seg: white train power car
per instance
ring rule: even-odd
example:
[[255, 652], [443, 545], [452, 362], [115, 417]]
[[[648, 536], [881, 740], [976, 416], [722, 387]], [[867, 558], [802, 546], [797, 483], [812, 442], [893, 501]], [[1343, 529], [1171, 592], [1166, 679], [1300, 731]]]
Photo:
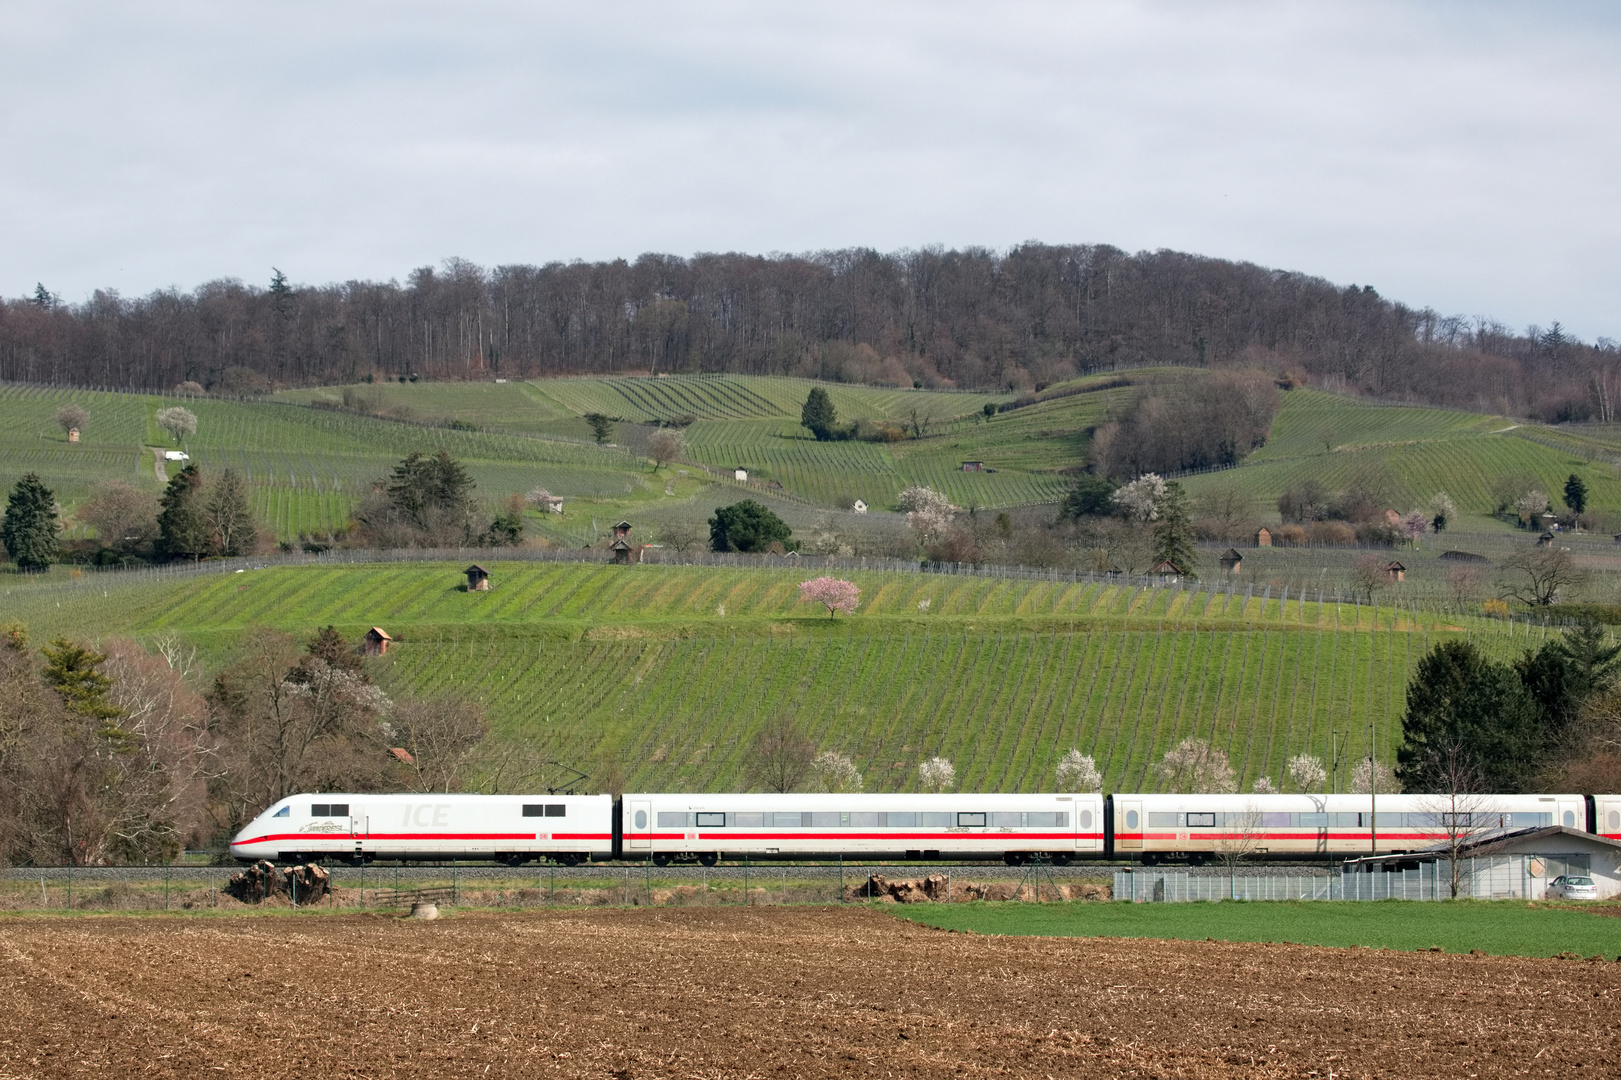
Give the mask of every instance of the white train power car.
[[339, 861], [473, 859], [498, 861], [516, 865], [544, 856], [567, 865], [614, 855], [614, 801], [611, 796], [493, 796], [462, 794], [328, 794], [300, 794], [278, 801], [240, 831], [229, 847], [233, 856], [241, 860], [301, 861], [332, 858]]

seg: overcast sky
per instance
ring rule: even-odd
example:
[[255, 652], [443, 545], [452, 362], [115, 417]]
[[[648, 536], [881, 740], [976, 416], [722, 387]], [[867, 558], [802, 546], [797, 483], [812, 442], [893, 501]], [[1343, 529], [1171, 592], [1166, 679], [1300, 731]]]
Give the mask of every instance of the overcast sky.
[[1009, 246], [1029, 239], [1182, 250], [1308, 272], [1446, 313], [1495, 317], [1517, 328], [1559, 320], [1579, 336], [1621, 338], [1621, 16], [1614, 5], [1486, 4], [781, 3], [296, 2], [26, 3], [0, 3], [0, 294], [25, 295], [38, 281], [74, 302], [103, 286], [131, 295], [228, 276], [264, 285], [274, 264], [300, 283], [403, 277], [414, 267], [458, 255], [486, 265], [708, 251], [795, 252], [838, 247]]

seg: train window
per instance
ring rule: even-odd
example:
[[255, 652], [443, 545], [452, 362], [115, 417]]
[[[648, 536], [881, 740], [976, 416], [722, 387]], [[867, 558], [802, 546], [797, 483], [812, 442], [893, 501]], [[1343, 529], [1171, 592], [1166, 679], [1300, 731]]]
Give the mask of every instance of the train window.
[[656, 813], [656, 821], [659, 828], [684, 828], [692, 823], [692, 815], [682, 812], [671, 812], [661, 811]]
[[1323, 828], [1328, 826], [1328, 813], [1302, 813], [1298, 815], [1298, 826], [1312, 828]]
[[1562, 821], [1565, 828], [1574, 828], [1576, 823], [1574, 811], [1567, 810], [1563, 812]]
[[918, 823], [917, 819], [918, 815], [913, 812], [888, 812], [884, 823], [891, 827], [915, 827]]
[[881, 824], [879, 812], [850, 812], [848, 824], [852, 827], [875, 827]]
[[[1024, 826], [1023, 814], [1018, 812], [995, 812], [990, 815], [990, 825], [997, 827], [1020, 827]], [[962, 816], [959, 814], [959, 823]]]
[[634, 814], [634, 828], [641, 830], [648, 828], [648, 815], [646, 811], [638, 809]]
[[1216, 814], [1212, 812], [1188, 812], [1186, 822], [1188, 827], [1216, 827]]
[[982, 813], [959, 812], [956, 816], [956, 827], [983, 827], [986, 823], [986, 814]]
[[919, 814], [919, 826], [926, 827], [949, 828], [954, 824], [954, 815], [948, 812], [925, 812]]
[[1441, 827], [1446, 828], [1470, 828], [1474, 826], [1474, 814], [1466, 812], [1462, 813], [1441, 813]]
[[[277, 811], [271, 817], [288, 817], [290, 813], [290, 805], [288, 806], [284, 806]], [[1616, 817], [1612, 812], [1612, 818]]]
[[765, 827], [767, 815], [762, 812], [753, 812], [751, 813], [732, 813], [731, 822], [734, 827]]
[[1149, 812], [1147, 816], [1148, 826], [1157, 827], [1176, 828], [1179, 823], [1177, 814], [1173, 812]]
[[1140, 817], [1138, 811], [1134, 810], [1129, 810], [1126, 815], [1126, 828], [1129, 830], [1136, 830], [1139, 826]]
[[1093, 815], [1090, 809], [1080, 811], [1079, 820], [1079, 826], [1082, 828], [1091, 828], [1093, 823]]
[[699, 827], [726, 827], [726, 815], [722, 812], [698, 812], [696, 816], [696, 822]]
[[1612, 809], [1608, 814], [1607, 820], [1608, 822], [1608, 828], [1612, 830], [1621, 829], [1621, 812]]
[[843, 815], [839, 812], [814, 812], [809, 814], [811, 826], [819, 828], [841, 827]]
[[1031, 827], [1053, 827], [1068, 826], [1068, 812], [1029, 812], [1027, 816], [1027, 824]]
[[800, 812], [776, 812], [770, 815], [771, 825], [778, 828], [787, 827], [799, 827], [802, 823]]
[[544, 806], [541, 804], [524, 804], [522, 808], [522, 816], [527, 817], [539, 817], [543, 816]]
[[345, 817], [349, 816], [349, 808], [348, 804], [331, 804], [330, 811], [330, 815], [334, 817]]
[[1284, 812], [1282, 813], [1262, 813], [1260, 824], [1264, 827], [1291, 827], [1291, 814]]
[[312, 804], [311, 809], [311, 815], [314, 817], [324, 817], [331, 816], [331, 809], [330, 804]]
[[546, 804], [544, 817], [562, 817], [566, 816], [566, 804]]

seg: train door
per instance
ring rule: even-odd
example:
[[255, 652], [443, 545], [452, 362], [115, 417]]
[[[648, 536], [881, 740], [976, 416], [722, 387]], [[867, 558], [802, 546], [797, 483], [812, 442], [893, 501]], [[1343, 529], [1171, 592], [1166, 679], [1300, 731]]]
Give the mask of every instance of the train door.
[[369, 836], [369, 816], [363, 806], [356, 803], [350, 817], [350, 831], [354, 847], [354, 851], [357, 855], [366, 852]]
[[629, 809], [625, 816], [625, 832], [629, 849], [650, 850], [653, 823], [650, 801], [634, 801], [629, 804]]
[[1115, 847], [1124, 850], [1143, 850], [1144, 818], [1140, 800], [1120, 800], [1117, 805], [1115, 816]]
[[1091, 806], [1091, 800], [1084, 798], [1077, 798], [1074, 803], [1074, 846], [1077, 851], [1101, 851], [1102, 845], [1097, 841], [1096, 834], [1100, 827], [1097, 817], [1097, 811]]

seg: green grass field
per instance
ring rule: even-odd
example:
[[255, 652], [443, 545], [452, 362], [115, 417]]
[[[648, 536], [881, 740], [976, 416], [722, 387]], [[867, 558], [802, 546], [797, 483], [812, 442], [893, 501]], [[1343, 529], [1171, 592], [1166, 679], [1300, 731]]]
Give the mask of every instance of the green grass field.
[[1111, 903], [989, 903], [922, 905], [888, 909], [900, 917], [940, 928], [989, 934], [1266, 942], [1411, 951], [1438, 947], [1447, 952], [1546, 957], [1571, 952], [1621, 961], [1621, 927], [1617, 920], [1576, 905], [1527, 904], [1516, 901], [1421, 902], [1417, 901], [1347, 902], [1346, 901], [1141, 904]]

